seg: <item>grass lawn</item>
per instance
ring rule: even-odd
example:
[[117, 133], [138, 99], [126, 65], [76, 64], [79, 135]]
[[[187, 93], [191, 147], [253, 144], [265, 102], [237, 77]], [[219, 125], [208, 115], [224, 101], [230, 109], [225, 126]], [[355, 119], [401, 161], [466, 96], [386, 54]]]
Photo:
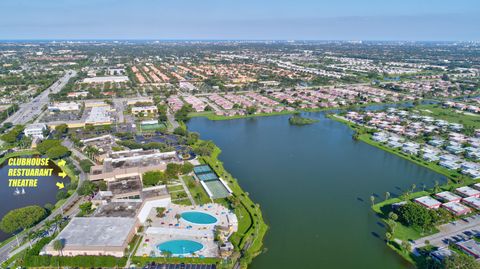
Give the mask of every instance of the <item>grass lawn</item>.
[[183, 190], [181, 191], [179, 191], [170, 193], [172, 200], [184, 198], [188, 199], [186, 192]]
[[193, 198], [198, 205], [200, 205], [213, 202], [211, 200], [203, 188], [200, 184], [200, 183], [196, 182], [192, 176], [183, 176], [182, 179], [185, 183], [189, 190]]
[[178, 185], [170, 186], [172, 185], [167, 185], [167, 188], [169, 192], [180, 191], [184, 190], [183, 186], [182, 185]]
[[435, 118], [442, 119], [448, 121], [452, 123], [460, 123], [468, 126], [472, 126], [475, 128], [480, 128], [480, 115], [470, 114], [466, 114], [469, 112], [460, 111], [456, 109], [450, 108], [445, 108], [440, 105], [420, 105], [413, 108], [419, 111], [422, 115], [431, 116]]

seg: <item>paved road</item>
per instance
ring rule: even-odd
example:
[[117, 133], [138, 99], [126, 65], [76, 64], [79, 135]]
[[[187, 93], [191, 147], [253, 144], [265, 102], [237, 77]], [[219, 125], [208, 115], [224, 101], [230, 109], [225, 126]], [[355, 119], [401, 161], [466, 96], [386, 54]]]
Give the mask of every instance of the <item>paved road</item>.
[[10, 122], [15, 125], [20, 124], [25, 124], [30, 121], [37, 117], [41, 114], [43, 107], [49, 103], [49, 93], [58, 93], [68, 83], [69, 79], [77, 75], [77, 72], [73, 70], [68, 70], [64, 76], [54, 83], [48, 88], [28, 103], [21, 104], [18, 111], [17, 111], [3, 122]]
[[428, 240], [432, 246], [443, 247], [449, 244], [443, 241], [446, 239], [452, 240], [452, 237], [457, 236], [466, 236], [462, 232], [476, 230], [480, 230], [480, 215], [475, 215], [471, 217], [465, 218], [467, 221], [461, 219], [454, 222], [441, 225], [438, 228], [439, 232], [433, 235], [421, 238], [416, 240], [412, 245], [412, 250], [426, 246], [425, 245], [425, 241]]
[[167, 118], [170, 123], [170, 125], [171, 127], [169, 131], [173, 131], [175, 129], [179, 127], [179, 125], [177, 121], [176, 121], [174, 116], [171, 112], [169, 108], [167, 111]]

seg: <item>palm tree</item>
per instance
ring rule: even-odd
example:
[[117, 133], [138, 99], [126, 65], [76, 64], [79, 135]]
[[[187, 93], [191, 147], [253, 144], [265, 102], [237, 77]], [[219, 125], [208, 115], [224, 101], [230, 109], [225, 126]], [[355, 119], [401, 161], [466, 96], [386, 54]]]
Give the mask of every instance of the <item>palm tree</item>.
[[390, 193], [389, 192], [385, 192], [385, 200], [388, 200], [390, 197]]
[[371, 195], [373, 196], [370, 196], [370, 201], [371, 199], [372, 206], [375, 205], [375, 196]]
[[149, 218], [146, 220], [148, 227], [150, 227], [153, 221], [151, 221], [153, 220]]
[[[54, 250], [58, 251], [60, 256], [64, 256], [63, 255], [62, 251], [64, 247], [64, 243], [63, 239], [58, 239], [54, 241], [53, 246]], [[58, 268], [60, 268], [60, 259], [58, 259]]]
[[434, 192], [439, 192], [440, 190], [439, 184], [438, 180], [435, 180], [434, 187]]
[[388, 232], [385, 234], [385, 236], [387, 241], [391, 241], [392, 237], [392, 234]]
[[176, 214], [175, 217], [177, 221], [178, 224], [179, 222], [179, 218], [180, 220], [181, 216], [180, 214]]

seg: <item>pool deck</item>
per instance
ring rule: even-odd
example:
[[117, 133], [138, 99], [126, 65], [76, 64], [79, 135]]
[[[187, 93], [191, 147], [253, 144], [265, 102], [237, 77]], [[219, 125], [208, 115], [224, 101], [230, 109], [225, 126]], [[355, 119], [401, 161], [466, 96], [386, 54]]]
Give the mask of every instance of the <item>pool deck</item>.
[[[234, 213], [220, 204], [211, 203], [200, 206], [189, 206], [170, 204], [167, 207], [164, 216], [160, 217], [156, 217], [156, 211], [153, 207], [148, 217], [151, 221], [150, 226], [146, 229], [144, 237], [135, 255], [140, 256], [158, 257], [162, 255], [156, 247], [160, 244], [172, 240], [192, 240], [200, 243], [204, 246], [202, 250], [196, 252], [193, 256], [215, 257], [219, 256], [218, 246], [214, 241], [214, 232], [215, 226], [219, 226], [229, 231], [230, 234], [238, 230], [238, 220]], [[207, 213], [213, 216], [218, 220], [216, 224], [195, 224], [187, 221], [181, 218], [178, 220], [174, 217], [185, 212], [190, 212], [192, 211]], [[183, 256], [188, 257], [192, 257], [192, 255], [188, 254]]]

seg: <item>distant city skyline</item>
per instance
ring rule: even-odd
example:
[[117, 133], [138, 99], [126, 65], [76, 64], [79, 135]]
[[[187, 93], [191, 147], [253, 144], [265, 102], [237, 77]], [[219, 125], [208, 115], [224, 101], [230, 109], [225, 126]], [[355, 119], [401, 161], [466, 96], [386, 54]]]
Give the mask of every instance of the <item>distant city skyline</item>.
[[416, 1], [412, 0], [393, 1], [367, 0], [363, 1], [343, 0], [333, 2], [308, 0], [287, 1], [283, 0], [245, 1], [195, 0], [161, 1], [141, 0], [135, 1], [113, 0], [67, 0], [63, 1], [47, 0], [1, 0], [0, 5], [0, 39], [120, 39], [171, 40], [396, 40], [419, 41], [480, 41], [480, 33], [477, 28], [480, 23], [480, 1], [470, 0], [459, 1], [437, 0]]

